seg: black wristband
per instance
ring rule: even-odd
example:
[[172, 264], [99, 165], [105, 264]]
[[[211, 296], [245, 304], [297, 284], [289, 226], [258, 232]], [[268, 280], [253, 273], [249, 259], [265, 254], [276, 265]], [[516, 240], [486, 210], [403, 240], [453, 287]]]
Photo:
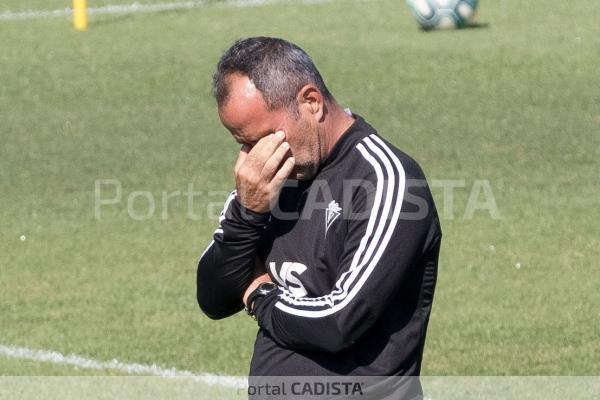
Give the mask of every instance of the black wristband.
[[277, 285], [271, 282], [263, 282], [254, 290], [249, 294], [246, 303], [245, 311], [246, 309], [247, 314], [255, 319], [255, 307], [254, 309], [255, 302], [258, 298], [266, 296], [270, 293], [277, 289]]

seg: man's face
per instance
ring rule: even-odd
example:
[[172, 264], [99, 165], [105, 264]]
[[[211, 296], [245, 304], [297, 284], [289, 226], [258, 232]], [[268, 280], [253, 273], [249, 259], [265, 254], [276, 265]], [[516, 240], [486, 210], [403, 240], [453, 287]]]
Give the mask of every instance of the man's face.
[[289, 179], [308, 180], [314, 177], [325, 154], [318, 125], [309, 113], [304, 113], [300, 109], [300, 117], [296, 118], [289, 110], [285, 108], [273, 111], [268, 110], [261, 93], [247, 77], [241, 74], [233, 74], [228, 77], [229, 95], [228, 99], [219, 109], [219, 116], [223, 124], [231, 133], [237, 142], [250, 148], [256, 144], [261, 138], [280, 130], [285, 132], [286, 140], [290, 146], [291, 155], [295, 157], [295, 166]]

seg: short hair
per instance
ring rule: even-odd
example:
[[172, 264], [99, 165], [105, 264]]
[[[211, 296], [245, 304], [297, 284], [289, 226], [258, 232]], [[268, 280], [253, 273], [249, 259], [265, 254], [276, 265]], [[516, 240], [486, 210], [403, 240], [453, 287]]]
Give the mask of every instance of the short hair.
[[240, 73], [248, 77], [261, 93], [268, 109], [275, 110], [285, 107], [296, 113], [298, 111], [296, 97], [301, 88], [308, 84], [314, 84], [326, 100], [334, 100], [311, 58], [304, 50], [294, 44], [280, 38], [262, 37], [251, 37], [244, 39], [239, 39], [222, 55], [213, 78], [213, 93], [219, 107], [226, 103], [229, 95], [228, 78], [231, 74]]

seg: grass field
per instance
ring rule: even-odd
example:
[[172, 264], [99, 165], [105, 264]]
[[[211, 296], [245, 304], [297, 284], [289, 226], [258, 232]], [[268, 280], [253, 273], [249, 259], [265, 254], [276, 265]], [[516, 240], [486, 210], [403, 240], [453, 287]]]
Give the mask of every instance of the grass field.
[[[247, 373], [256, 325], [242, 314], [216, 323], [201, 315], [195, 301], [195, 268], [216, 224], [206, 206], [222, 202], [233, 185], [231, 168], [238, 146], [219, 124], [210, 90], [210, 76], [221, 52], [237, 37], [256, 35], [282, 36], [299, 44], [311, 54], [338, 100], [363, 116], [384, 136], [419, 160], [430, 180], [463, 179], [466, 187], [455, 190], [453, 214], [442, 218], [444, 237], [438, 285], [422, 371], [428, 375], [599, 375], [600, 237], [600, 76], [600, 26], [596, 15], [597, 1], [527, 0], [481, 1], [479, 21], [489, 26], [452, 32], [421, 33], [401, 1], [347, 1], [314, 4], [284, 3], [244, 8], [211, 5], [191, 10], [138, 15], [113, 15], [94, 18], [87, 33], [74, 33], [66, 18], [0, 22], [0, 344], [80, 354], [88, 358], [164, 365], [186, 370], [238, 375]], [[501, 216], [499, 220], [480, 210], [470, 219], [462, 218], [474, 181], [488, 180]], [[86, 373], [66, 367], [0, 358], [0, 375], [58, 375]], [[94, 216], [95, 180], [114, 179], [122, 184], [122, 201], [102, 208], [101, 219]], [[157, 206], [152, 217], [138, 222], [128, 215], [127, 198], [135, 191], [150, 191]], [[4, 0], [0, 12], [68, 7], [61, 1]], [[162, 192], [186, 191], [190, 183], [200, 194], [194, 205], [199, 218], [189, 218], [186, 196], [174, 196], [163, 219]], [[149, 210], [143, 197], [133, 204], [139, 216]], [[440, 210], [446, 196], [439, 188], [433, 190]]]

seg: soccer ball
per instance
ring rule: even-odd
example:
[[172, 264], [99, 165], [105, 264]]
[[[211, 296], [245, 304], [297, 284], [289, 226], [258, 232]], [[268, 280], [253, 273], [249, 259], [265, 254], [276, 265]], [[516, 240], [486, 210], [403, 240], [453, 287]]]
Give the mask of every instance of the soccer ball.
[[438, 28], [453, 28], [465, 26], [471, 19], [475, 13], [478, 4], [478, 0], [406, 0], [411, 11], [421, 26], [427, 30]]

